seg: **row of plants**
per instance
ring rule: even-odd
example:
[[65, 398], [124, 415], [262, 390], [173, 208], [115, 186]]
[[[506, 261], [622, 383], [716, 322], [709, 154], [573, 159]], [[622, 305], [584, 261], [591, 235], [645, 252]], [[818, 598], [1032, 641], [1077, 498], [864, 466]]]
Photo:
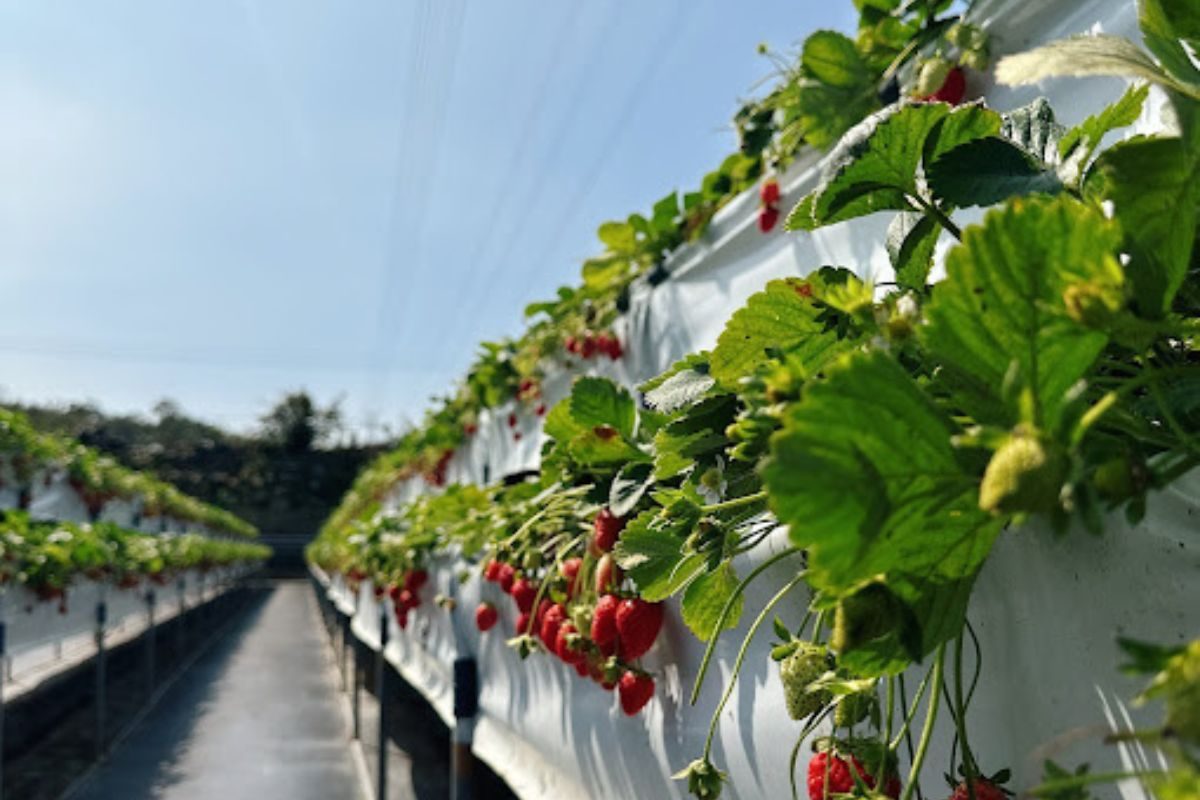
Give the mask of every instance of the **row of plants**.
[[194, 534], [170, 535], [152, 535], [130, 530], [111, 523], [75, 523], [32, 520], [25, 511], [0, 511], [0, 587], [24, 587], [41, 601], [58, 601], [60, 611], [66, 614], [68, 593], [73, 583], [79, 580], [104, 581], [122, 589], [134, 588], [145, 582], [162, 585], [187, 572], [207, 572], [217, 568], [257, 563], [270, 556], [269, 548], [249, 542], [213, 539]]
[[[1145, 48], [1104, 34], [1068, 39], [1000, 62], [997, 78], [1022, 84], [1060, 75], [1117, 75], [1138, 80], [1118, 101], [1068, 130], [1043, 100], [1006, 114], [939, 96], [954, 66], [933, 58], [977, 59], [986, 42], [970, 27], [938, 19], [948, 3], [865, 3], [856, 54], [870, 53], [871, 29], [893, 31], [914, 8], [924, 13], [919, 35], [907, 36], [909, 55], [949, 48], [912, 71], [910, 80], [943, 84], [870, 114], [827, 96], [826, 120], [846, 112], [818, 186], [789, 211], [786, 228], [803, 232], [881, 211], [895, 214], [886, 241], [896, 280], [872, 286], [843, 266], [816, 266], [807, 276], [773, 281], [733, 315], [712, 351], [689, 356], [633, 394], [609, 380], [583, 376], [543, 420], [547, 440], [537, 476], [507, 486], [451, 486], [384, 513], [382, 504], [395, 480], [437, 471], [482, 408], [508, 398], [503, 390], [476, 398], [477, 374], [397, 450], [366, 473], [308, 552], [313, 563], [391, 595], [401, 627], [420, 602], [424, 575], [436, 555], [456, 556], [512, 598], [518, 616], [510, 643], [524, 655], [546, 653], [619, 695], [622, 709], [634, 715], [654, 696], [654, 676], [640, 664], [661, 629], [666, 599], [677, 596], [683, 624], [708, 645], [690, 700], [697, 701], [719, 636], [753, 615], [713, 717], [706, 747], [678, 776], [696, 797], [717, 797], [726, 777], [711, 752], [718, 721], [754, 637], [773, 620], [773, 657], [798, 734], [790, 768], [794, 786], [803, 746], [816, 746], [804, 776], [811, 800], [837, 795], [925, 797], [919, 781], [939, 715], [948, 714], [955, 734], [945, 768], [956, 800], [1001, 799], [1007, 771], [971, 747], [970, 703], [980, 679], [980, 648], [966, 614], [977, 575], [1005, 529], [1039, 517], [1058, 535], [1100, 534], [1116, 513], [1138, 522], [1155, 492], [1200, 466], [1200, 248], [1195, 247], [1200, 196], [1200, 19], [1178, 0], [1140, 0], [1138, 8]], [[1166, 649], [1130, 640], [1131, 668], [1155, 675], [1143, 699], [1163, 702], [1162, 725], [1112, 737], [1156, 745], [1170, 767], [1099, 775], [1049, 764], [1037, 795], [1081, 799], [1093, 783], [1136, 777], [1163, 799], [1200, 796], [1200, 642]], [[1138, 120], [1152, 84], [1165, 94], [1175, 130], [1102, 146], [1105, 135]], [[791, 152], [787, 111], [774, 106], [760, 160]], [[831, 63], [812, 54], [832, 38], [820, 32], [805, 43], [800, 84]], [[780, 601], [802, 597], [808, 613], [791, 629], [772, 615]], [[779, 581], [762, 608], [745, 609], [746, 586], [757, 579]], [[930, 284], [935, 249], [942, 238], [952, 239], [943, 280]], [[490, 630], [500, 617], [491, 599], [475, 611], [480, 629]], [[490, 349], [486, 365], [513, 364], [520, 348]], [[978, 224], [962, 227], [955, 217], [972, 206], [989, 209]], [[539, 369], [562, 368], [551, 350], [537, 350]], [[800, 139], [820, 143], [820, 127], [806, 122]], [[762, 208], [776, 207], [779, 197], [762, 191]], [[793, 111], [818, 103], [815, 89]]]
[[14, 482], [22, 507], [28, 507], [35, 482], [53, 480], [55, 472], [64, 473], [72, 488], [80, 495], [93, 519], [99, 516], [105, 504], [115, 499], [140, 501], [140, 517], [145, 518], [169, 518], [202, 526], [213, 531], [246, 538], [258, 536], [255, 527], [225, 510], [203, 502], [148, 474], [127, 468], [114, 459], [71, 439], [39, 431], [32, 426], [26, 416], [15, 411], [0, 408], [0, 489], [6, 478]]
[[546, 372], [584, 368], [598, 359], [622, 359], [625, 350], [612, 324], [628, 307], [630, 288], [638, 280], [656, 286], [668, 277], [667, 260], [679, 247], [701, 239], [714, 215], [736, 197], [760, 184], [767, 187], [763, 215], [778, 218], [778, 187], [774, 177], [805, 152], [827, 149], [865, 115], [896, 102], [902, 96], [962, 100], [967, 74], [987, 67], [989, 43], [985, 32], [951, 12], [953, 0], [874, 0], [860, 3], [857, 35], [853, 38], [836, 31], [820, 30], [808, 37], [793, 54], [762, 51], [772, 64], [775, 85], [762, 97], [743, 103], [732, 120], [739, 146], [691, 192], [672, 192], [653, 204], [651, 210], [601, 224], [596, 232], [604, 251], [582, 264], [580, 285], [559, 287], [554, 298], [526, 306], [527, 328], [520, 338], [481, 343], [480, 353], [459, 385], [448, 396], [437, 398], [421, 424], [401, 437], [396, 448], [363, 472], [329, 523], [335, 529], [378, 508], [396, 481], [421, 475], [434, 487], [444, 486], [446, 464], [453, 451], [476, 432], [481, 412], [516, 399], [525, 413], [534, 413], [541, 404], [540, 387]]

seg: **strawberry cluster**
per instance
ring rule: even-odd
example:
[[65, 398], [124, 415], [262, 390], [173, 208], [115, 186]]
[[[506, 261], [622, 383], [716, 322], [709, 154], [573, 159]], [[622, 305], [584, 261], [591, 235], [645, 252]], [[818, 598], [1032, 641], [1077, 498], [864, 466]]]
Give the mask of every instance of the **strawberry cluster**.
[[[663, 607], [622, 591], [624, 577], [611, 552], [624, 528], [624, 520], [603, 508], [595, 517], [586, 555], [568, 558], [539, 576], [497, 558], [486, 562], [482, 576], [512, 598], [518, 614], [515, 627], [518, 645], [524, 654], [538, 647], [572, 667], [581, 678], [589, 678], [606, 690], [617, 691], [622, 711], [635, 716], [655, 694], [655, 679], [635, 663], [651, 649], [663, 626]], [[490, 630], [499, 619], [494, 604], [484, 600], [475, 610], [476, 626], [482, 631]]]
[[780, 216], [779, 204], [781, 197], [781, 192], [777, 180], [770, 178], [764, 182], [760, 188], [760, 206], [758, 218], [758, 225], [761, 233], [769, 233], [776, 225]]
[[428, 573], [421, 569], [414, 569], [405, 573], [400, 582], [389, 587], [387, 593], [392, 601], [395, 616], [397, 623], [401, 629], [407, 628], [409, 612], [419, 607], [422, 603], [419, 592], [428, 581]]
[[587, 330], [581, 336], [570, 335], [565, 338], [564, 345], [567, 351], [572, 354], [584, 359], [589, 359], [599, 355], [605, 355], [614, 361], [622, 358], [624, 351], [619, 339], [611, 333], [602, 331], [598, 333]]

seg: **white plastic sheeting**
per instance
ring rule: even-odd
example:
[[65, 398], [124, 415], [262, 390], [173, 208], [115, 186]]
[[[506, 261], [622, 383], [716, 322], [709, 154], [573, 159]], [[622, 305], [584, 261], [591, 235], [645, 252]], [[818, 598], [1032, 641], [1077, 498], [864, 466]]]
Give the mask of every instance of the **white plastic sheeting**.
[[[1040, 525], [1004, 532], [979, 580], [968, 615], [983, 644], [982, 675], [970, 716], [972, 746], [986, 771], [1011, 766], [1019, 789], [1035, 784], [1046, 756], [1070, 765], [1089, 761], [1097, 773], [1132, 765], [1144, 754], [1098, 744], [1104, 732], [1150, 713], [1125, 706], [1139, 683], [1118, 674], [1117, 634], [1166, 643], [1184, 641], [1200, 632], [1200, 476], [1194, 473], [1150, 499], [1150, 513], [1136, 528], [1113, 516], [1099, 539], [1078, 531], [1059, 537]], [[481, 710], [475, 729], [474, 749], [524, 798], [658, 798], [686, 796], [686, 788], [669, 776], [701, 753], [708, 723], [751, 617], [798, 566], [780, 563], [748, 591], [746, 620], [721, 640], [712, 671], [695, 709], [685, 706], [704, 648], [684, 627], [672, 602], [662, 636], [643, 663], [658, 676], [655, 700], [635, 719], [622, 716], [614, 697], [554, 658], [538, 654], [523, 662], [503, 642], [514, 631], [515, 607], [496, 587], [473, 578], [459, 586], [454, 575], [464, 565], [447, 560], [433, 567], [424, 606], [412, 614], [407, 631], [391, 630], [386, 656], [452, 725], [451, 664], [456, 656], [474, 655], [480, 664]], [[712, 347], [730, 314], [771, 278], [805, 274], [827, 263], [850, 267], [863, 277], [886, 280], [890, 270], [883, 247], [887, 215], [836, 225], [809, 235], [759, 233], [754, 224], [756, 198], [747, 193], [717, 215], [704, 241], [675, 254], [670, 280], [654, 288], [641, 287], [617, 329], [628, 355], [617, 365], [601, 359], [588, 366], [631, 386], [654, 375], [687, 353]], [[790, 797], [787, 761], [800, 725], [787, 717], [777, 673], [768, 657], [771, 632], [760, 631], [720, 722], [713, 760], [732, 777], [726, 797]], [[1011, 52], [1064, 36], [1096, 29], [1137, 39], [1136, 10], [1131, 0], [1067, 3], [997, 0], [977, 4], [977, 18], [991, 23], [998, 52]], [[511, 404], [484, 413], [477, 433], [454, 457], [447, 471], [451, 482], [487, 482], [538, 465], [541, 421], [523, 406]], [[1117, 79], [1051, 81], [1034, 91], [984, 87], [990, 104], [1003, 111], [1045, 94], [1064, 123], [1075, 123], [1117, 97], [1125, 85]], [[378, 642], [379, 607], [367, 585], [356, 599], [337, 581], [329, 589], [344, 609], [358, 608], [353, 629], [366, 642]], [[934, 793], [949, 769], [950, 718], [943, 712], [921, 783]], [[812, 158], [783, 175], [786, 206], [814, 187], [819, 167]], [[473, 608], [487, 598], [501, 610], [501, 623], [481, 636], [472, 625]], [[741, 574], [784, 546], [781, 532], [736, 564]], [[548, 377], [542, 390], [548, 407], [569, 391], [570, 375]], [[799, 590], [778, 611], [788, 625], [797, 625], [808, 598]], [[428, 490], [418, 478], [396, 488], [393, 505]], [[447, 612], [427, 602], [437, 591], [457, 598], [458, 611]], [[1139, 129], [1155, 128], [1159, 103], [1152, 104]], [[917, 667], [906, 678], [911, 694], [925, 671]]]

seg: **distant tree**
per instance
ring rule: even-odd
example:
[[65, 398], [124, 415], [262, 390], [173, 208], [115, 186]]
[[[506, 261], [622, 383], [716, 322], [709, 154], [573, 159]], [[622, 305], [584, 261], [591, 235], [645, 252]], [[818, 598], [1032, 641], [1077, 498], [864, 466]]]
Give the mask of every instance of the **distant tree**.
[[333, 438], [341, 428], [342, 424], [340, 407], [335, 403], [324, 409], [319, 409], [305, 390], [288, 394], [269, 412], [261, 418], [261, 439], [294, 454], [305, 452]]

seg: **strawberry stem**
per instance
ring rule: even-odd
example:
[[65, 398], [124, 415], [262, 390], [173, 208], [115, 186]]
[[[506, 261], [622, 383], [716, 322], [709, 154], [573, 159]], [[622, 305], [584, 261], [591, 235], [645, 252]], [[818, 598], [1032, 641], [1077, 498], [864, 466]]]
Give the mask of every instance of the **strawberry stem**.
[[978, 768], [968, 742], [966, 721], [965, 717], [966, 709], [964, 698], [962, 677], [963, 663], [963, 631], [960, 631], [955, 641], [954, 664], [954, 679], [955, 701], [952, 711], [963, 753], [962, 759], [969, 800], [976, 800], [975, 781], [978, 774]]
[[919, 783], [920, 771], [928, 751], [933, 734], [941, 693], [938, 689], [942, 681], [944, 664], [945, 646], [943, 642], [938, 648], [932, 670], [932, 685], [935, 687], [931, 693], [921, 735], [916, 752], [911, 764], [908, 779], [901, 800], [911, 800], [914, 791]]
[[801, 572], [796, 575], [768, 601], [754, 621], [747, 633], [740, 648], [732, 669], [726, 688], [713, 714], [710, 724], [703, 753], [703, 759], [709, 760], [711, 749], [721, 712], [729, 699], [736, 684], [736, 680], [752, 640], [757, 631], [773, 608], [794, 588], [805, 579], [805, 573]]
[[712, 514], [734, 509], [753, 504], [766, 501], [768, 497], [768, 493], [765, 489], [745, 496], [702, 507], [701, 511], [706, 514]]
[[713, 627], [713, 634], [709, 640], [697, 674], [688, 704], [694, 705], [697, 700], [720, 634], [730, 613], [736, 602], [742, 595], [748, 584], [766, 569], [791, 555], [802, 552], [800, 548], [791, 547], [771, 557], [758, 566], [743, 579], [726, 601]]

